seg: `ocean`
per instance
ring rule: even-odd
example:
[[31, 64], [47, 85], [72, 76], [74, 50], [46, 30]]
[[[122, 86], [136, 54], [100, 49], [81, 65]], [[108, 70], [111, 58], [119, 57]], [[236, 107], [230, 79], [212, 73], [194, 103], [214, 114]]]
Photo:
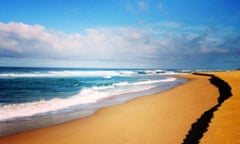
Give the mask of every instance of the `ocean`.
[[3, 136], [27, 130], [52, 125], [93, 114], [98, 109], [108, 106], [122, 103], [138, 97], [152, 94], [172, 88], [186, 81], [186, 79], [178, 78], [173, 76], [178, 73], [191, 72], [186, 70], [180, 70], [168, 69], [164, 70], [160, 69], [116, 69], [74, 68], [37, 68], [15, 67], [0, 67], [0, 136]]

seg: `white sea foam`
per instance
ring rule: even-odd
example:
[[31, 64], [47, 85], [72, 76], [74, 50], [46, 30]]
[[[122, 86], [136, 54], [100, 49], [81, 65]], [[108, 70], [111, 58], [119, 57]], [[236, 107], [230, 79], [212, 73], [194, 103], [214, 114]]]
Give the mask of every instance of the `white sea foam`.
[[37, 72], [16, 73], [0, 73], [0, 77], [103, 77], [108, 79], [113, 77], [116, 76], [129, 76], [138, 75], [140, 74], [137, 72], [144, 72], [139, 75], [141, 75], [145, 74], [148, 75], [166, 75], [175, 74], [177, 73], [173, 71], [157, 70], [104, 70], [94, 71], [88, 70], [90, 71], [82, 70], [67, 70], [63, 71], [49, 71], [41, 72], [35, 71]]
[[13, 119], [17, 118], [33, 116], [34, 115], [44, 113], [57, 111], [61, 110], [75, 106], [87, 104], [93, 104], [97, 103], [103, 99], [106, 98], [116, 95], [118, 95], [126, 93], [138, 92], [150, 89], [156, 87], [156, 84], [159, 83], [175, 81], [176, 79], [177, 78], [173, 78], [169, 77], [169, 78], [157, 80], [149, 80], [137, 82], [129, 83], [131, 82], [123, 82], [115, 83], [111, 85], [107, 86], [95, 86], [91, 88], [87, 88], [80, 91], [78, 94], [68, 98], [63, 99], [59, 98], [55, 98], [50, 100], [44, 100], [36, 102], [22, 103], [18, 104], [0, 105], [0, 121], [4, 121]]
[[144, 85], [157, 83], [164, 82], [169, 82], [174, 81], [177, 79], [175, 78], [166, 78], [168, 79], [158, 80], [152, 80], [137, 82], [133, 84], [136, 85]]
[[144, 85], [148, 85], [164, 82], [169, 82], [177, 80], [175, 79], [177, 78], [170, 77], [169, 78], [158, 80], [148, 80], [144, 81], [136, 82], [131, 83], [126, 81], [125, 82], [113, 83], [112, 85], [102, 86], [94, 86], [93, 89], [96, 90], [102, 90], [114, 88], [121, 86], [119, 87], [128, 86], [135, 86]]
[[92, 71], [87, 71], [89, 72], [81, 71], [50, 71], [46, 73], [8, 73], [0, 74], [0, 77], [73, 77], [77, 76], [82, 77], [96, 77], [100, 76], [108, 78], [112, 78], [110, 77], [120, 75], [119, 73], [112, 71], [98, 71], [100, 72]]
[[0, 121], [10, 120], [11, 119], [23, 117], [27, 117], [42, 113], [51, 112], [71, 107], [76, 105], [83, 104], [96, 103], [98, 100], [107, 96], [106, 94], [102, 92], [98, 92], [91, 89], [84, 89], [86, 90], [82, 90], [79, 94], [69, 98], [65, 99], [55, 98], [47, 101], [43, 100], [42, 101], [25, 103], [15, 104], [0, 106], [0, 114], [1, 116]]
[[0, 77], [99, 77], [110, 78], [116, 76], [130, 76], [136, 73], [137, 72], [131, 71], [117, 71], [109, 70], [105, 70], [103, 71], [55, 71], [41, 72], [23, 73], [0, 73]]

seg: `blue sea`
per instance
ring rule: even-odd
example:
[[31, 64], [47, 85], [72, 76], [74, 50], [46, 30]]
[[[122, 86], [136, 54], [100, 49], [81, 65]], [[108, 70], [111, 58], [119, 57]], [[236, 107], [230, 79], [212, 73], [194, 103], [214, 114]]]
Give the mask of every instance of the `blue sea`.
[[[189, 72], [191, 71], [169, 69], [165, 70], [159, 69], [101, 69], [67, 68], [36, 68], [14, 67], [0, 67], [0, 136], [15, 133], [16, 129], [12, 128], [11, 132], [7, 132], [9, 128], [9, 124], [14, 125], [18, 127], [18, 131], [22, 131], [19, 127], [23, 127], [22, 129], [27, 130], [47, 125], [60, 123], [77, 118], [87, 116], [93, 114], [96, 110], [100, 108], [125, 102], [140, 96], [148, 95], [166, 90], [176, 86], [186, 81], [185, 79], [177, 78], [173, 76], [176, 74], [185, 72]], [[33, 120], [38, 121], [43, 118], [46, 122], [41, 125], [33, 127], [31, 124], [37, 125]], [[54, 118], [54, 120], [46, 120], [46, 119]]]

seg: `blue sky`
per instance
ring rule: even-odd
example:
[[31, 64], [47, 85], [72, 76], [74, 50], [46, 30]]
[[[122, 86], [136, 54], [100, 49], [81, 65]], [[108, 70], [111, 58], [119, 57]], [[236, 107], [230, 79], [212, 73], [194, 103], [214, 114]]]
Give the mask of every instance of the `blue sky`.
[[0, 9], [0, 66], [50, 66], [73, 67], [130, 67], [169, 68], [202, 69], [232, 69], [240, 67], [240, 63], [239, 59], [240, 53], [240, 2], [236, 0], [163, 0], [105, 0], [99, 1], [90, 0], [86, 1], [80, 0], [56, 1], [44, 0], [10, 0], [1, 2]]

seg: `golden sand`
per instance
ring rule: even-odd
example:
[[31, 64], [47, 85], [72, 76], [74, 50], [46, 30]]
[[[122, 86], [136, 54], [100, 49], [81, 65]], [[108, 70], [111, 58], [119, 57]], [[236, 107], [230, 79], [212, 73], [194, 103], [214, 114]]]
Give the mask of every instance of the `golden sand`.
[[218, 110], [214, 114], [214, 116], [207, 131], [201, 141], [201, 144], [240, 144], [240, 71], [235, 71], [231, 72], [218, 72], [213, 74], [227, 82], [231, 87], [232, 89], [232, 97], [225, 101]]
[[[218, 95], [218, 89], [209, 82], [208, 77], [203, 76], [185, 75], [184, 77], [190, 78], [190, 81], [172, 89], [161, 93], [148, 96], [140, 97], [126, 103], [101, 109], [95, 115], [55, 126], [47, 127], [2, 138], [0, 138], [0, 144], [81, 144], [123, 144], [127, 143], [132, 144], [140, 144], [144, 143], [155, 144], [180, 144], [191, 127], [191, 124], [197, 120], [201, 114], [216, 104]], [[203, 143], [211, 143], [213, 142], [208, 142], [215, 133], [219, 134], [215, 130], [219, 125], [210, 124], [213, 130], [210, 129], [204, 138]], [[216, 114], [213, 122], [217, 121], [217, 117], [222, 114]], [[237, 103], [234, 96], [232, 103]], [[234, 117], [235, 113], [231, 112], [230, 115]], [[227, 128], [230, 122], [230, 121], [225, 124]], [[238, 107], [234, 107], [232, 111], [239, 108]], [[236, 130], [233, 124], [231, 128]], [[224, 129], [218, 128], [222, 131], [227, 131]], [[228, 109], [225, 114], [229, 115]], [[229, 81], [233, 78], [227, 77]], [[222, 74], [221, 74], [222, 78], [226, 77]], [[229, 108], [226, 106], [220, 109], [225, 109], [225, 107]], [[225, 115], [220, 117], [225, 117]]]

